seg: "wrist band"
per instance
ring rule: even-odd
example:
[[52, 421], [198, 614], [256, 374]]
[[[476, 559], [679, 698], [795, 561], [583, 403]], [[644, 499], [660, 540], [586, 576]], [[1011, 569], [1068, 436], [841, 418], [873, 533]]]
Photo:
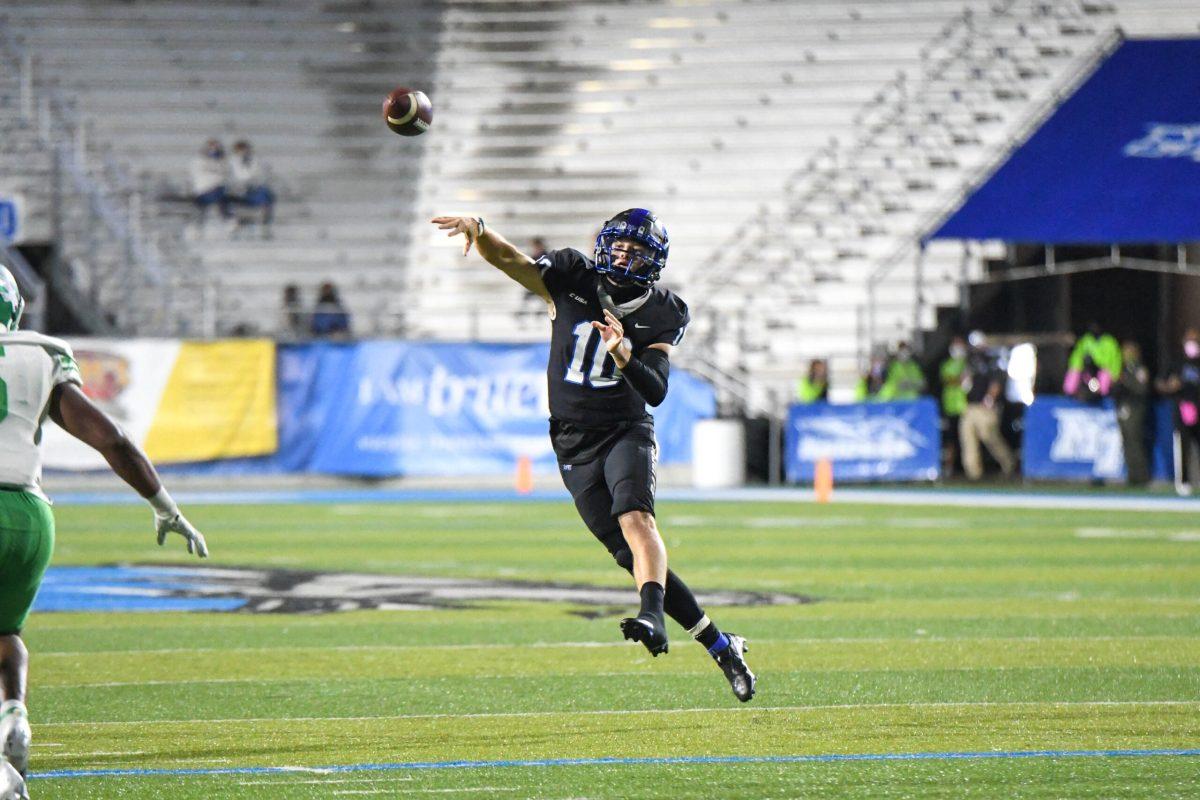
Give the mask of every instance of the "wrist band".
[[178, 513], [178, 508], [175, 502], [167, 492], [164, 486], [154, 495], [145, 499], [160, 516], [169, 517]]
[[482, 236], [486, 230], [486, 226], [483, 218], [481, 217], [474, 218], [477, 223], [478, 227], [476, 234], [476, 239]]

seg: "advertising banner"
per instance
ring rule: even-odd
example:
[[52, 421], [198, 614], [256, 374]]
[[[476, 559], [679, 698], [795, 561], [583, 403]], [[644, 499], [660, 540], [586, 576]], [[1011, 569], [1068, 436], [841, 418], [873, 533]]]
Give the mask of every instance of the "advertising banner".
[[939, 476], [941, 438], [937, 405], [930, 397], [913, 401], [835, 405], [824, 403], [792, 405], [785, 435], [785, 469], [787, 480], [795, 482], [812, 482], [817, 462], [827, 459], [831, 462], [835, 481], [934, 480]]
[[[1086, 404], [1067, 397], [1041, 396], [1027, 409], [1024, 420], [1023, 465], [1025, 477], [1040, 479], [1079, 480], [1117, 480], [1126, 477], [1123, 444], [1114, 406], [1110, 399], [1098, 404]], [[1152, 407], [1149, 435], [1151, 474], [1154, 479], [1167, 479], [1170, 475], [1172, 422], [1169, 402], [1162, 402]]]
[[[547, 345], [428, 343], [370, 341], [355, 343], [320, 343], [282, 347], [279, 353], [279, 385], [280, 447], [274, 463], [281, 470], [371, 476], [417, 475], [432, 476], [511, 474], [519, 458], [528, 457], [538, 471], [557, 469], [548, 435], [548, 403], [546, 377]], [[673, 374], [667, 401], [656, 412], [661, 462], [670, 463], [690, 460], [692, 422], [715, 415], [715, 396], [710, 385], [679, 370]]]
[[[84, 391], [99, 407], [119, 422], [129, 436], [146, 450], [151, 459], [163, 463], [196, 461], [268, 454], [276, 450], [275, 347], [271, 340], [234, 340], [205, 343], [158, 340], [75, 339], [71, 343], [84, 383]], [[105, 460], [97, 452], [49, 422], [44, 428], [44, 461], [46, 468], [77, 470], [108, 468]]]

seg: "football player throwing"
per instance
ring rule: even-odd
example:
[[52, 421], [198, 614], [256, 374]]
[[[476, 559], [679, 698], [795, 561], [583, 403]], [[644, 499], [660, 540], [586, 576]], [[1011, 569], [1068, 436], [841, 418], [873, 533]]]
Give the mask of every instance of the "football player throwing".
[[755, 678], [744, 660], [745, 639], [720, 630], [701, 609], [689, 588], [667, 565], [667, 554], [655, 521], [656, 449], [653, 422], [645, 407], [661, 405], [667, 393], [671, 350], [681, 342], [690, 318], [686, 304], [672, 292], [655, 285], [668, 260], [668, 232], [653, 213], [643, 208], [625, 210], [607, 221], [597, 237], [592, 259], [573, 249], [551, 250], [534, 261], [477, 217], [437, 216], [431, 221], [450, 236], [464, 236], [463, 255], [474, 246], [485, 260], [547, 302], [552, 328], [548, 367], [550, 434], [562, 478], [585, 524], [621, 566], [633, 574], [642, 601], [638, 615], [621, 621], [624, 638], [640, 642], [655, 656], [669, 650], [664, 611], [705, 647], [723, 671], [737, 698], [745, 703], [755, 694]]

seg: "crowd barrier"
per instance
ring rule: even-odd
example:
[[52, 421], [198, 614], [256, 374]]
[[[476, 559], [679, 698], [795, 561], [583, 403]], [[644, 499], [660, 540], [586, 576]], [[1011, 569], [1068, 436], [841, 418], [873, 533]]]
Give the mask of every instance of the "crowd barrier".
[[[114, 415], [153, 458], [183, 471], [228, 475], [292, 472], [372, 477], [493, 475], [512, 474], [517, 461], [527, 458], [535, 470], [554, 471], [557, 466], [548, 440], [547, 345], [470, 344], [379, 341], [278, 345], [265, 341], [228, 341], [205, 344], [158, 341], [121, 342], [78, 340], [72, 342], [84, 373], [86, 390]], [[674, 370], [666, 403], [653, 411], [661, 463], [690, 463], [694, 422], [716, 415], [713, 387], [683, 370]], [[47, 468], [88, 469], [104, 466], [99, 457], [55, 428], [53, 446], [47, 447]]]

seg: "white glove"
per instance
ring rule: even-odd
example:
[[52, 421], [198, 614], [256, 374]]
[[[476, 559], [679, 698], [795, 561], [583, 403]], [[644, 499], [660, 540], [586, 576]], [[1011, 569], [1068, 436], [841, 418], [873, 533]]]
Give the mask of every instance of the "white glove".
[[160, 546], [164, 544], [168, 532], [178, 533], [186, 539], [188, 554], [194, 553], [203, 559], [209, 555], [204, 537], [182, 514], [177, 513], [169, 517], [161, 517], [156, 514], [157, 541]]
[[162, 547], [169, 532], [178, 533], [185, 538], [188, 553], [204, 558], [208, 557], [208, 551], [204, 537], [181, 513], [176, 505], [164, 488], [147, 500], [154, 509], [158, 544]]

